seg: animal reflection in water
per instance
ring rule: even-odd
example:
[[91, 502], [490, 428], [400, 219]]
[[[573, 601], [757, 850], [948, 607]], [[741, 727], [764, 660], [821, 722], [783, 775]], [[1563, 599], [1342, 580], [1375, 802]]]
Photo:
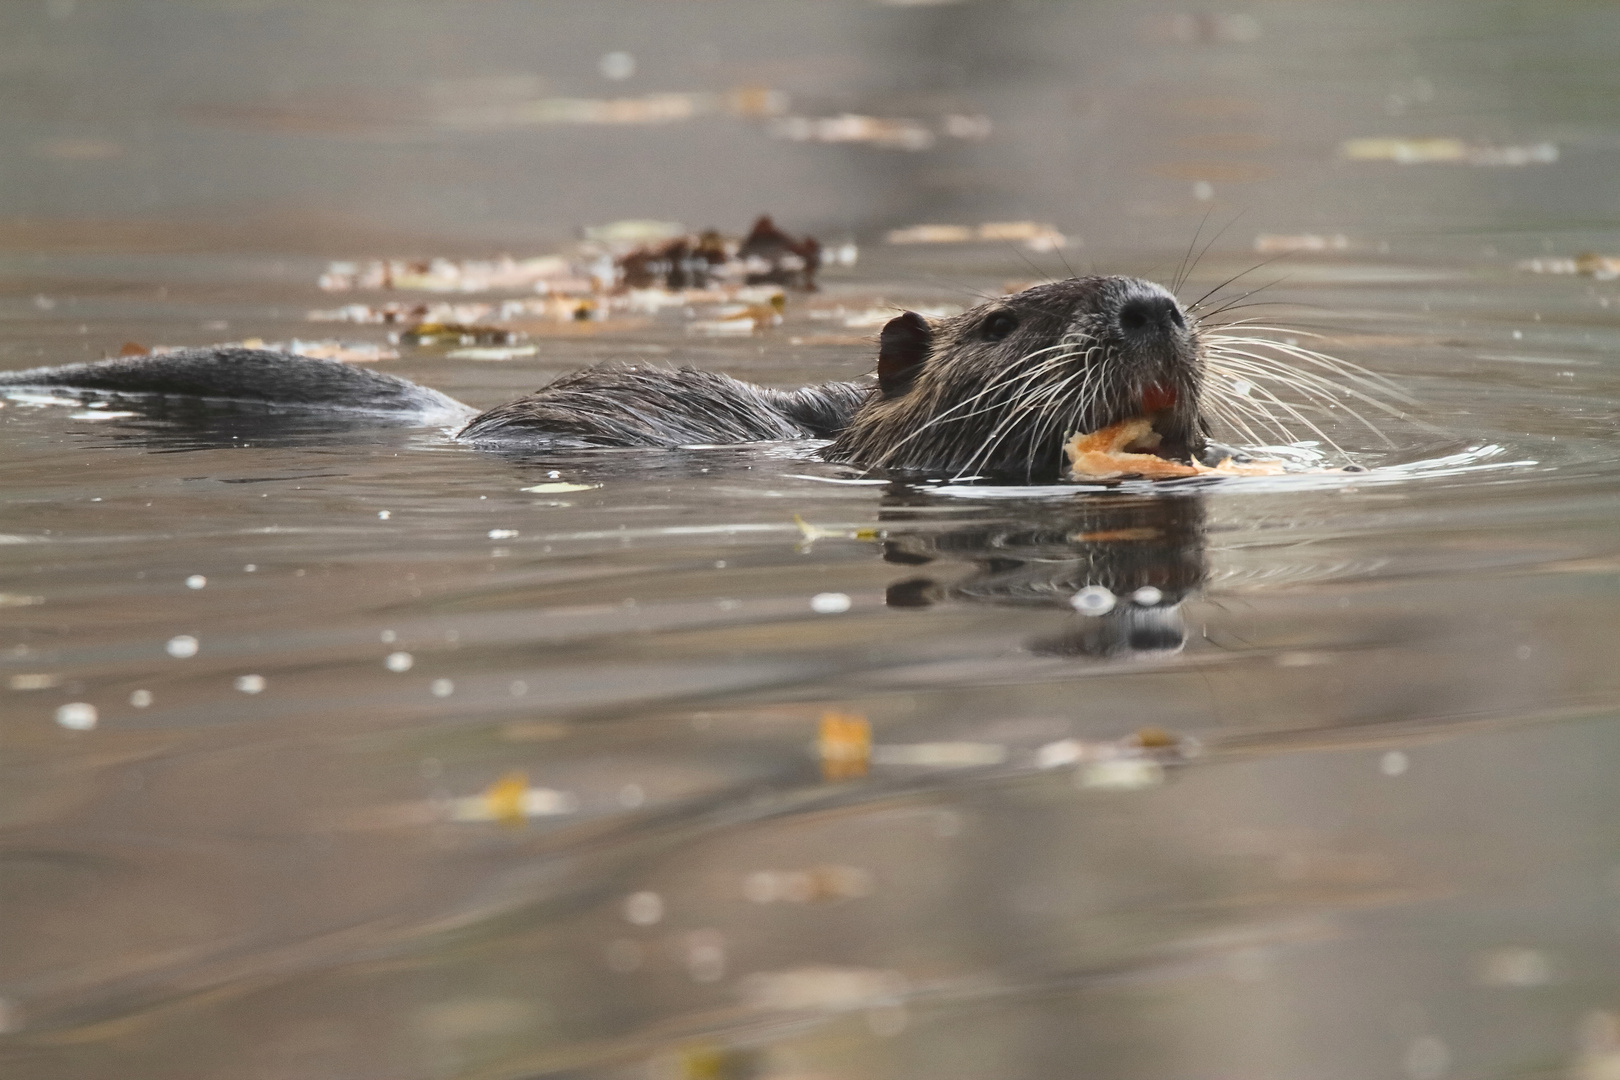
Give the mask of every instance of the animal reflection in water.
[[903, 523], [921, 520], [903, 507], [903, 495], [879, 514], [888, 523], [883, 558], [888, 562], [914, 571], [887, 586], [886, 601], [891, 608], [922, 608], [953, 601], [1073, 611], [1072, 623], [1060, 633], [1029, 640], [1028, 648], [1043, 655], [1099, 657], [1164, 654], [1182, 649], [1187, 633], [1180, 604], [1206, 580], [1203, 498], [1190, 493], [1176, 496], [1108, 494], [1082, 496], [1056, 507], [1047, 503], [1015, 520], [984, 523], [942, 531], [907, 531]]

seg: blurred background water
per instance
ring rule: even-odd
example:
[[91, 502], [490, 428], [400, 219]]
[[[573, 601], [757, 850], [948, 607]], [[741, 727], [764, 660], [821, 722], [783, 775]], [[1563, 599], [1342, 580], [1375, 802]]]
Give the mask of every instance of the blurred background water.
[[[1321, 348], [1389, 376], [1418, 401], [1379, 438], [1348, 423], [1330, 432], [1375, 471], [1352, 483], [1253, 482], [1107, 493], [885, 482], [815, 461], [810, 445], [500, 458], [449, 443], [439, 431], [236, 413], [98, 416], [80, 400], [8, 399], [0, 414], [0, 1057], [7, 1078], [635, 1078], [1574, 1077], [1620, 1076], [1619, 621], [1620, 11], [1605, 3], [930, 3], [146, 2], [47, 1], [0, 8], [0, 368], [75, 361], [142, 345], [309, 338], [329, 260], [545, 255], [606, 222], [643, 218], [742, 233], [756, 214], [858, 252], [754, 335], [694, 336], [683, 312], [530, 329], [534, 350], [494, 362], [404, 346], [378, 365], [484, 407], [608, 358], [694, 364], [783, 387], [870, 370], [875, 311], [958, 304], [1070, 270], [1173, 276], [1192, 243], [1214, 240], [1183, 292], [1187, 300], [1246, 270], [1267, 318], [1323, 335]], [[1107, 615], [1077, 613], [1070, 597], [1100, 584], [1118, 603]], [[342, 336], [386, 347], [389, 327], [362, 325]]]

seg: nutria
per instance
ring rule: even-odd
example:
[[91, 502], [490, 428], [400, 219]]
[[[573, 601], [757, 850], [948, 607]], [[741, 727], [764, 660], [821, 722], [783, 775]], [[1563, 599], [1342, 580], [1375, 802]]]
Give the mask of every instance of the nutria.
[[1162, 439], [1157, 453], [1183, 459], [1206, 452], [1209, 426], [1201, 411], [1205, 369], [1197, 333], [1173, 295], [1158, 285], [1127, 277], [1085, 277], [1040, 285], [936, 321], [905, 311], [881, 331], [875, 381], [834, 382], [788, 391], [768, 389], [708, 371], [613, 365], [569, 374], [531, 394], [479, 414], [443, 394], [386, 374], [339, 363], [226, 346], [0, 374], [0, 386], [42, 386], [265, 403], [282, 407], [331, 409], [436, 423], [463, 423], [455, 438], [491, 448], [656, 447], [794, 439], [831, 439], [819, 453], [828, 461], [938, 475], [986, 475], [1029, 482], [1057, 480], [1061, 476], [1063, 438], [1135, 416], [1149, 415]]

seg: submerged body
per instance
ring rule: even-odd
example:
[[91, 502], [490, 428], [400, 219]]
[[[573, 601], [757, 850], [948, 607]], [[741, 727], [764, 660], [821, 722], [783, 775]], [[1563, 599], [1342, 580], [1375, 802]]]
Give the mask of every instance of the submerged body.
[[867, 467], [950, 475], [990, 475], [1030, 482], [1056, 480], [1063, 474], [1063, 440], [1138, 416], [1152, 424], [1160, 456], [1185, 460], [1204, 451], [1209, 429], [1199, 407], [1205, 379], [1197, 334], [1172, 294], [1153, 283], [1124, 277], [1089, 277], [1042, 285], [982, 305], [955, 317], [931, 321], [908, 311], [890, 321], [881, 334], [875, 381], [831, 382], [788, 391], [762, 387], [713, 372], [620, 365], [589, 369], [565, 376], [535, 392], [481, 413], [445, 395], [391, 375], [336, 362], [228, 346], [0, 374], [0, 386], [51, 386], [110, 392], [259, 403], [299, 409], [322, 409], [456, 426], [456, 439], [501, 449], [677, 446], [799, 439], [831, 439], [820, 452], [824, 459]]

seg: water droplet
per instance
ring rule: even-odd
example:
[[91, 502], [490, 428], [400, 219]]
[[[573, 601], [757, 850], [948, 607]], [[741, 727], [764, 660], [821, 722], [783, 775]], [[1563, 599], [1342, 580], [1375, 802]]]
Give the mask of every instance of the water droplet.
[[1406, 772], [1409, 766], [1409, 759], [1403, 751], [1393, 750], [1384, 754], [1380, 761], [1380, 770], [1384, 775], [1393, 777], [1398, 776]]
[[165, 644], [165, 651], [173, 658], [188, 658], [196, 655], [199, 650], [199, 642], [195, 637], [188, 635], [179, 635], [172, 638]]
[[151, 705], [153, 700], [153, 695], [149, 690], [141, 689], [137, 689], [130, 694], [129, 703], [136, 708], [145, 708]]
[[631, 895], [624, 901], [624, 917], [634, 925], [649, 926], [658, 923], [664, 916], [664, 905], [662, 899], [656, 892], [642, 891]]
[[433, 680], [430, 686], [430, 692], [436, 697], [445, 698], [454, 693], [454, 684], [452, 680], [443, 678]]
[[198, 574], [194, 574], [187, 577], [185, 581], [186, 586], [190, 589], [199, 590], [205, 587], [207, 583], [207, 579], [204, 575]]
[[85, 731], [93, 729], [97, 725], [98, 715], [96, 708], [92, 704], [81, 702], [73, 702], [61, 706], [57, 709], [55, 719], [59, 725], [70, 730]]
[[1101, 616], [1113, 610], [1116, 604], [1116, 597], [1107, 587], [1100, 585], [1088, 585], [1077, 592], [1071, 599], [1070, 604], [1077, 612], [1087, 616]]
[[414, 657], [408, 652], [399, 651], [389, 654], [384, 661], [385, 667], [392, 672], [400, 673], [410, 670], [414, 663]]

